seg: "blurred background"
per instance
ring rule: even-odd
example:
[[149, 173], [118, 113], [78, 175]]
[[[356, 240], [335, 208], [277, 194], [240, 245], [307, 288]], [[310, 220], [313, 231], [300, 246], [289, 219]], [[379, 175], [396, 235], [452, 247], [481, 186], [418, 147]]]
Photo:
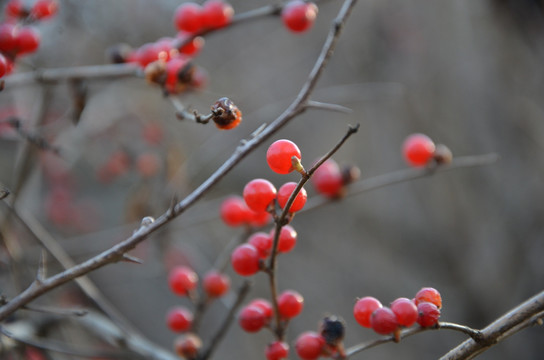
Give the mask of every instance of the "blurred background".
[[[291, 225], [299, 232], [296, 250], [278, 258], [279, 289], [297, 289], [305, 298], [304, 312], [289, 325], [288, 338], [291, 343], [301, 331], [315, 330], [320, 319], [330, 313], [343, 317], [347, 325], [346, 346], [378, 337], [370, 330], [358, 326], [351, 314], [356, 297], [374, 296], [386, 304], [401, 296], [412, 298], [422, 286], [437, 287], [445, 301], [441, 319], [480, 328], [543, 288], [544, 280], [544, 23], [542, 2], [536, 0], [434, 1], [367, 0], [358, 2], [312, 99], [350, 107], [352, 114], [310, 110], [292, 121], [246, 158], [195, 206], [136, 248], [132, 254], [144, 260], [144, 265], [120, 263], [95, 271], [89, 276], [113, 307], [149, 340], [169, 350], [176, 335], [166, 329], [165, 314], [172, 306], [191, 303], [169, 292], [166, 279], [172, 265], [189, 264], [201, 275], [222, 259], [232, 243], [244, 235], [243, 229], [226, 227], [219, 218], [219, 205], [226, 196], [241, 193], [244, 185], [253, 178], [265, 177], [278, 186], [287, 181], [297, 181], [297, 174], [277, 175], [265, 163], [266, 147], [275, 140], [285, 137], [299, 144], [306, 167], [340, 140], [349, 124], [361, 124], [360, 130], [334, 156], [338, 163], [358, 165], [362, 180], [407, 167], [399, 151], [403, 140], [410, 133], [421, 132], [450, 148], [455, 156], [497, 153], [501, 159], [492, 165], [460, 169], [354, 196], [295, 216]], [[318, 19], [310, 32], [298, 35], [286, 31], [278, 17], [267, 17], [210, 34], [195, 62], [209, 73], [206, 88], [177, 96], [188, 107], [205, 113], [216, 99], [228, 95], [244, 113], [242, 125], [229, 132], [175, 118], [175, 109], [159, 89], [139, 78], [94, 80], [81, 83], [35, 84], [5, 88], [0, 94], [0, 120], [16, 115], [30, 132], [40, 134], [62, 150], [61, 157], [34, 148], [7, 126], [0, 130], [0, 181], [14, 193], [6, 200], [78, 263], [130, 236], [142, 217], [162, 215], [174, 194], [183, 199], [228, 158], [239, 143], [264, 123], [270, 123], [289, 105], [305, 81], [342, 2], [320, 1]], [[180, 1], [154, 0], [61, 0], [58, 17], [38, 25], [43, 39], [37, 54], [21, 59], [17, 73], [37, 69], [107, 64], [106, 49], [121, 42], [136, 47], [175, 33], [171, 15]], [[31, 283], [43, 248], [39, 241], [2, 205], [2, 246], [0, 254], [1, 294], [11, 298]], [[401, 342], [377, 347], [353, 358], [388, 359], [396, 357], [436, 359], [466, 338], [456, 332], [427, 332]], [[271, 333], [246, 334], [234, 323], [215, 355], [216, 359], [263, 358], [263, 348], [272, 338]], [[541, 358], [543, 329], [536, 328], [523, 331], [481, 355], [481, 359]], [[62, 307], [96, 307], [73, 282], [41, 298], [34, 303]], [[74, 330], [76, 322], [43, 329], [45, 335], [90, 349], [92, 338]], [[215, 331], [233, 294], [211, 306], [200, 329], [205, 343]], [[270, 296], [265, 274], [256, 274], [248, 299]], [[240, 13], [271, 3], [232, 0], [235, 11]], [[74, 85], [86, 88], [86, 103], [80, 114], [74, 101]], [[62, 270], [53, 256], [46, 256], [50, 275]], [[19, 311], [12, 320], [37, 317], [33, 312]], [[244, 281], [229, 268], [235, 290]], [[50, 352], [50, 359], [68, 359], [72, 356]], [[308, 186], [310, 198], [318, 195]]]

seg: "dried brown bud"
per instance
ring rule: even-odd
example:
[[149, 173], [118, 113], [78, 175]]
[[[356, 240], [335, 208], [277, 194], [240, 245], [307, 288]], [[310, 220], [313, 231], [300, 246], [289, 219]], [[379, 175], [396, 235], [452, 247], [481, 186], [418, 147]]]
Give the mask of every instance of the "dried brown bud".
[[106, 50], [106, 54], [107, 58], [111, 63], [118, 64], [125, 63], [133, 50], [131, 46], [122, 42], [121, 44], [117, 44], [110, 47]]
[[451, 150], [446, 146], [442, 144], [437, 144], [435, 148], [434, 154], [433, 157], [437, 164], [440, 165], [444, 165], [449, 164], [452, 162], [453, 156]]
[[242, 113], [234, 103], [227, 97], [223, 97], [218, 100], [212, 105], [211, 109], [212, 115], [212, 119], [215, 123], [218, 128], [223, 129], [231, 129], [237, 126], [241, 122], [242, 118]]
[[345, 333], [345, 323], [342, 319], [338, 317], [333, 315], [324, 318], [321, 323], [320, 328], [320, 333], [323, 338], [328, 345], [334, 347], [340, 345], [344, 337]]
[[196, 359], [198, 355], [198, 352], [202, 346], [202, 342], [200, 338], [195, 334], [191, 333], [187, 333], [177, 338], [174, 343], [174, 348], [177, 354], [184, 358], [188, 360]]
[[347, 165], [342, 168], [342, 179], [343, 185], [347, 185], [354, 182], [358, 180], [360, 176], [360, 170], [357, 166], [353, 165]]

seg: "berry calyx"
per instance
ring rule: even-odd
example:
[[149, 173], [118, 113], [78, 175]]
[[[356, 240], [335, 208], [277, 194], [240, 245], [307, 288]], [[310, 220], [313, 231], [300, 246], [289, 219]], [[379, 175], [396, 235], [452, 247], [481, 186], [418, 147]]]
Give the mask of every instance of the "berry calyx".
[[222, 97], [215, 102], [211, 107], [212, 119], [218, 128], [224, 130], [228, 130], [234, 128], [239, 125], [242, 120], [242, 114], [238, 107], [227, 97]]
[[278, 304], [278, 310], [281, 317], [285, 319], [289, 319], [295, 317], [300, 314], [304, 306], [304, 299], [301, 294], [293, 290], [286, 290], [279, 296], [277, 300]]
[[177, 338], [174, 343], [174, 349], [177, 354], [186, 359], [194, 359], [197, 357], [198, 353], [202, 346], [202, 342], [200, 338], [195, 334], [189, 333], [190, 334], [185, 334]]
[[289, 347], [290, 346], [286, 343], [281, 341], [275, 341], [267, 345], [265, 352], [265, 357], [269, 360], [279, 360], [284, 359], [288, 357]]
[[238, 318], [239, 325], [243, 328], [242, 329], [248, 332], [257, 332], [263, 328], [267, 322], [267, 319], [262, 309], [256, 306], [245, 306], [241, 311]]
[[328, 159], [315, 171], [310, 179], [311, 182], [317, 192], [329, 198], [337, 198], [342, 196], [343, 194], [344, 181], [342, 172], [335, 160]]
[[295, 0], [287, 3], [283, 9], [281, 15], [284, 25], [291, 31], [297, 33], [303, 32], [310, 29], [315, 21], [318, 11], [316, 4], [309, 2], [307, 3], [301, 0]]
[[433, 326], [438, 323], [440, 315], [440, 311], [438, 307], [434, 304], [429, 302], [420, 302], [417, 306], [418, 315], [417, 322], [420, 326], [424, 327], [428, 327]]
[[415, 298], [415, 304], [418, 305], [422, 302], [429, 302], [433, 304], [439, 309], [442, 307], [442, 299], [440, 293], [435, 289], [431, 287], [424, 287], [417, 292]]
[[[277, 200], [279, 205], [282, 209], [286, 206], [289, 199], [291, 195], [297, 186], [297, 183], [293, 182], [288, 182], [280, 187], [279, 191], [278, 189]], [[305, 188], [301, 188], [299, 193], [296, 196], [290, 208], [289, 207], [289, 212], [296, 212], [302, 209], [306, 202], [307, 198], [307, 194]]]
[[202, 14], [203, 10], [201, 6], [193, 2], [185, 2], [178, 6], [175, 11], [173, 20], [175, 25], [178, 30], [180, 30], [192, 33], [197, 32], [202, 28]]
[[266, 318], [268, 322], [273, 316], [273, 307], [271, 303], [268, 300], [260, 298], [258, 298], [253, 300], [247, 305], [250, 306], [254, 306], [259, 308], [264, 312], [265, 318]]
[[375, 310], [372, 314], [370, 318], [370, 324], [372, 328], [375, 332], [379, 334], [386, 335], [394, 332], [398, 328], [399, 324], [396, 316], [394, 312], [390, 308], [386, 307], [382, 307]]
[[273, 239], [271, 238], [269, 234], [262, 232], [258, 232], [253, 234], [252, 234], [248, 240], [248, 243], [254, 246], [258, 250], [260, 258], [263, 259], [267, 258], [271, 251], [273, 243]]
[[271, 144], [268, 149], [266, 155], [267, 162], [270, 168], [275, 172], [281, 174], [287, 174], [294, 170], [292, 162], [292, 158], [295, 157], [299, 160], [301, 159], [301, 154], [299, 149], [296, 144], [289, 140], [284, 139], [278, 140]]
[[174, 268], [170, 271], [168, 281], [171, 291], [176, 294], [182, 296], [187, 296], [189, 292], [195, 289], [197, 285], [198, 281], [198, 275], [190, 268], [186, 266], [179, 266]]
[[322, 353], [323, 348], [325, 345], [325, 340], [317, 333], [312, 331], [308, 331], [303, 333], [299, 335], [295, 342], [295, 350], [298, 356], [304, 360], [314, 360], [318, 358]]
[[223, 201], [220, 208], [220, 214], [221, 218], [226, 225], [233, 227], [241, 226], [247, 222], [250, 215], [250, 211], [242, 198], [237, 196], [232, 196]]
[[412, 166], [419, 167], [427, 165], [432, 158], [435, 150], [435, 145], [433, 141], [427, 136], [423, 134], [417, 133], [411, 135], [407, 137], [403, 143], [402, 148], [402, 152], [407, 163]]
[[193, 314], [187, 309], [183, 307], [177, 307], [170, 310], [167, 314], [166, 320], [168, 326], [172, 331], [177, 332], [181, 332], [189, 330], [191, 327], [193, 319]]
[[[277, 251], [281, 253], [286, 253], [290, 251], [295, 247], [297, 239], [297, 233], [293, 227], [289, 225], [284, 225], [281, 229], [278, 241]], [[270, 233], [270, 237], [273, 241], [275, 233], [275, 229], [272, 229]]]
[[234, 271], [240, 275], [245, 276], [250, 276], [256, 273], [260, 270], [260, 258], [258, 250], [254, 246], [250, 244], [243, 244], [234, 249], [231, 255], [231, 263]]
[[203, 288], [206, 293], [209, 297], [215, 298], [220, 297], [227, 293], [230, 287], [230, 279], [227, 275], [214, 270], [212, 270], [205, 275], [203, 281]]
[[382, 307], [380, 301], [373, 297], [368, 296], [363, 298], [359, 299], [354, 306], [353, 312], [355, 320], [363, 327], [371, 328], [370, 318], [373, 312], [377, 309]]
[[399, 324], [403, 326], [408, 327], [412, 326], [416, 321], [418, 317], [417, 307], [413, 301], [407, 298], [399, 298], [391, 303], [391, 309], [396, 316]]
[[234, 15], [234, 11], [233, 7], [229, 4], [221, 0], [207, 0], [203, 5], [202, 18], [203, 26], [207, 28], [217, 29], [229, 25]]
[[262, 212], [266, 211], [269, 205], [273, 202], [276, 197], [277, 191], [273, 184], [267, 180], [263, 179], [255, 179], [246, 184], [243, 191], [243, 197], [248, 207], [252, 210], [256, 212]]

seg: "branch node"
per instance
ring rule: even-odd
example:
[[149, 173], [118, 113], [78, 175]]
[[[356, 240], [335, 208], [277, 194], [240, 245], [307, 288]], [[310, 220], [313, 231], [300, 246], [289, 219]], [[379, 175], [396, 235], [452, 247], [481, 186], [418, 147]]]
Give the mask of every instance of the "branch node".
[[141, 222], [140, 227], [146, 227], [154, 223], [155, 219], [154, 218], [150, 216], [145, 216], [147, 217], [142, 218]]

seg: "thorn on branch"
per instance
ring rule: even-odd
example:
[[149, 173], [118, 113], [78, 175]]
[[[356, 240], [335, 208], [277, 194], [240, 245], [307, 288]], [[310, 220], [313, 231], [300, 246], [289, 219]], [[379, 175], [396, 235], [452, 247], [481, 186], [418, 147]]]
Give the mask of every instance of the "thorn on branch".
[[142, 259], [126, 254], [123, 254], [122, 259], [125, 262], [137, 264], [142, 264], [144, 263]]

